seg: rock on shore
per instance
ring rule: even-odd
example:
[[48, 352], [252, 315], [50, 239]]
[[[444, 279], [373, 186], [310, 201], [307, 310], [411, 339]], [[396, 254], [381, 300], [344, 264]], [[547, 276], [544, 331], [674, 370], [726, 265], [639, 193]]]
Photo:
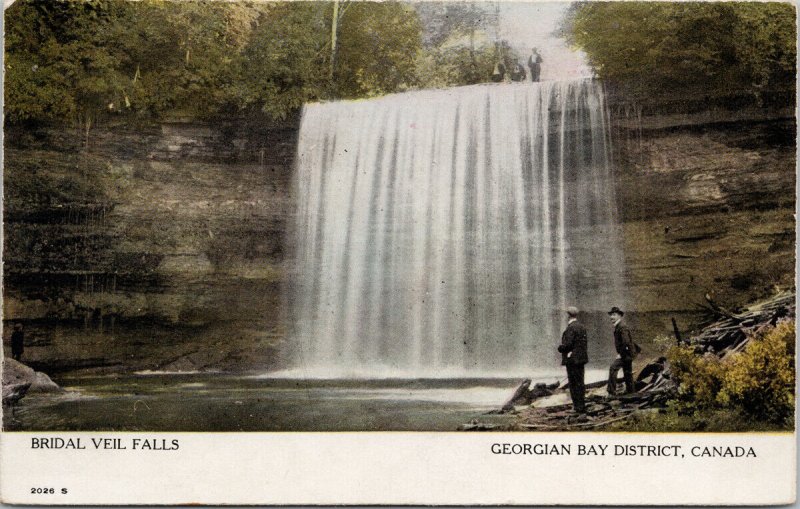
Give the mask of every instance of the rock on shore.
[[14, 404], [28, 393], [44, 393], [61, 392], [64, 390], [51, 380], [45, 373], [38, 372], [27, 366], [13, 359], [7, 358], [3, 360], [2, 387], [2, 400], [4, 405]]

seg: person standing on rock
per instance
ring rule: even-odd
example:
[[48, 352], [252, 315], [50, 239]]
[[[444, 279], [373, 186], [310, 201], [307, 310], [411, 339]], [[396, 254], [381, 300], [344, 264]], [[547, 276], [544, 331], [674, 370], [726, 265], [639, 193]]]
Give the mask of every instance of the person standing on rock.
[[21, 358], [24, 352], [24, 336], [23, 327], [21, 323], [16, 323], [13, 331], [11, 337], [11, 343], [12, 357], [14, 360], [21, 361]]
[[638, 346], [633, 341], [630, 330], [622, 321], [624, 314], [618, 307], [614, 306], [608, 313], [614, 325], [613, 337], [617, 356], [610, 366], [608, 384], [607, 388], [609, 396], [615, 395], [617, 390], [617, 375], [620, 368], [623, 370], [624, 381], [625, 385], [625, 393], [630, 393], [634, 392], [634, 388], [632, 368], [632, 363], [634, 358], [638, 352]]
[[587, 333], [585, 327], [576, 320], [580, 310], [572, 306], [567, 309], [568, 324], [563, 334], [558, 350], [562, 355], [562, 363], [566, 368], [571, 398], [572, 398], [574, 413], [585, 414], [585, 385], [584, 380], [585, 366], [588, 361]]

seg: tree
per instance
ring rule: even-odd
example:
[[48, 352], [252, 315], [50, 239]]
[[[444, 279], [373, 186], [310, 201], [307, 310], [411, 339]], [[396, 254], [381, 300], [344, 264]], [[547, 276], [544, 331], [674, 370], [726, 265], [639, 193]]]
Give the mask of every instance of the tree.
[[239, 69], [239, 81], [230, 89], [230, 100], [241, 110], [256, 108], [278, 118], [284, 117], [307, 101], [323, 98], [328, 87], [328, 77], [325, 52], [330, 24], [326, 17], [326, 4], [310, 2], [278, 4], [260, 16], [248, 42], [237, 61]]
[[326, 2], [273, 3], [272, 8], [261, 16], [240, 59], [241, 81], [232, 97], [242, 110], [255, 106], [275, 117], [284, 117], [307, 102], [324, 99], [368, 97], [394, 92], [413, 86], [415, 58], [420, 42], [420, 27], [415, 13], [408, 6], [395, 2], [351, 2], [339, 11], [337, 46], [331, 81], [331, 35], [333, 4]]
[[116, 103], [127, 81], [108, 50], [110, 41], [106, 38], [124, 6], [114, 2], [103, 0], [92, 0], [83, 2], [51, 2], [39, 1], [17, 2], [8, 12], [6, 105], [9, 118], [18, 121], [42, 118], [69, 118], [85, 129], [88, 144], [88, 133], [99, 117]]
[[346, 16], [342, 16], [335, 76], [335, 89], [338, 96], [349, 98], [372, 96], [403, 90], [414, 86], [415, 57], [421, 46], [421, 27], [417, 16], [412, 7], [406, 4], [395, 2], [357, 2], [349, 5]]
[[421, 2], [415, 6], [424, 27], [423, 36], [423, 48], [417, 59], [417, 80], [420, 86], [437, 88], [477, 83], [489, 81], [495, 64], [501, 60], [508, 69], [518, 58], [506, 41], [497, 39], [497, 10], [487, 4], [460, 2]]
[[792, 5], [779, 3], [721, 2], [584, 2], [573, 6], [564, 22], [564, 31], [571, 43], [584, 51], [597, 75], [623, 88], [626, 93], [639, 100], [670, 97], [701, 97], [711, 95], [728, 96], [740, 94], [750, 94], [760, 99], [764, 90], [794, 90], [795, 48], [795, 13]]
[[432, 50], [422, 49], [423, 28], [416, 10], [409, 4], [398, 2], [342, 2], [335, 17], [333, 2], [223, 2], [208, 0], [177, 2], [154, 0], [20, 0], [7, 10], [7, 54], [6, 109], [8, 122], [41, 121], [71, 121], [84, 128], [87, 136], [92, 126], [102, 119], [158, 118], [174, 114], [203, 118], [259, 111], [275, 118], [284, 118], [309, 101], [377, 96], [420, 86], [449, 86], [488, 80], [494, 60], [499, 57], [480, 28], [486, 24], [482, 8], [447, 6], [436, 40], [446, 42]]
[[236, 2], [217, 2], [211, 1], [173, 2], [144, 1], [129, 3], [130, 12], [124, 23], [119, 23], [113, 37], [119, 50], [116, 57], [135, 84], [132, 101], [136, 109], [156, 116], [164, 112], [182, 112], [203, 117], [214, 116], [229, 98], [232, 86], [240, 79], [237, 59], [250, 40], [254, 25], [261, 14], [269, 11], [269, 4], [252, 4]]

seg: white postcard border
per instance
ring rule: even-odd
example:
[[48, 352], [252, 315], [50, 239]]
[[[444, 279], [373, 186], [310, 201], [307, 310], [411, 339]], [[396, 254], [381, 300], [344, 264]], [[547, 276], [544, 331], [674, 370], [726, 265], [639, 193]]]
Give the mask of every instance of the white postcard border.
[[[786, 504], [795, 501], [795, 433], [702, 434], [576, 433], [330, 433], [48, 433], [14, 432], [0, 435], [0, 494], [4, 503], [61, 505], [82, 504], [391, 504], [484, 505], [488, 504], [631, 505], [743, 505]], [[665, 455], [677, 445], [683, 457], [614, 455], [614, 446], [661, 446]], [[35, 438], [80, 439], [81, 449], [33, 449]], [[697, 457], [704, 447], [741, 453], [737, 446], [748, 450], [742, 457]], [[119, 438], [125, 450], [97, 450], [90, 439]], [[599, 452], [606, 445], [605, 455], [579, 455], [580, 446]], [[564, 451], [562, 445], [569, 446], [570, 454], [552, 454], [553, 450]], [[505, 443], [507, 451], [517, 450], [524, 454], [502, 454]], [[36, 493], [36, 488], [53, 489], [54, 493]], [[142, 449], [145, 439], [151, 449]]]

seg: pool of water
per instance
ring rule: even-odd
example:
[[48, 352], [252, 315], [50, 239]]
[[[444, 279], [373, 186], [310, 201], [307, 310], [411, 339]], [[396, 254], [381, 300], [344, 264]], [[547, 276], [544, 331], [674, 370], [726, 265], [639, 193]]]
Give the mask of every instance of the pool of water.
[[63, 378], [57, 381], [68, 391], [60, 395], [29, 395], [3, 417], [6, 430], [47, 431], [398, 431], [454, 431], [462, 424], [478, 417], [483, 422], [508, 423], [509, 416], [486, 416], [485, 412], [500, 407], [519, 383], [519, 379], [430, 379], [338, 380], [253, 377], [203, 373], [190, 374], [139, 373], [134, 375]]

